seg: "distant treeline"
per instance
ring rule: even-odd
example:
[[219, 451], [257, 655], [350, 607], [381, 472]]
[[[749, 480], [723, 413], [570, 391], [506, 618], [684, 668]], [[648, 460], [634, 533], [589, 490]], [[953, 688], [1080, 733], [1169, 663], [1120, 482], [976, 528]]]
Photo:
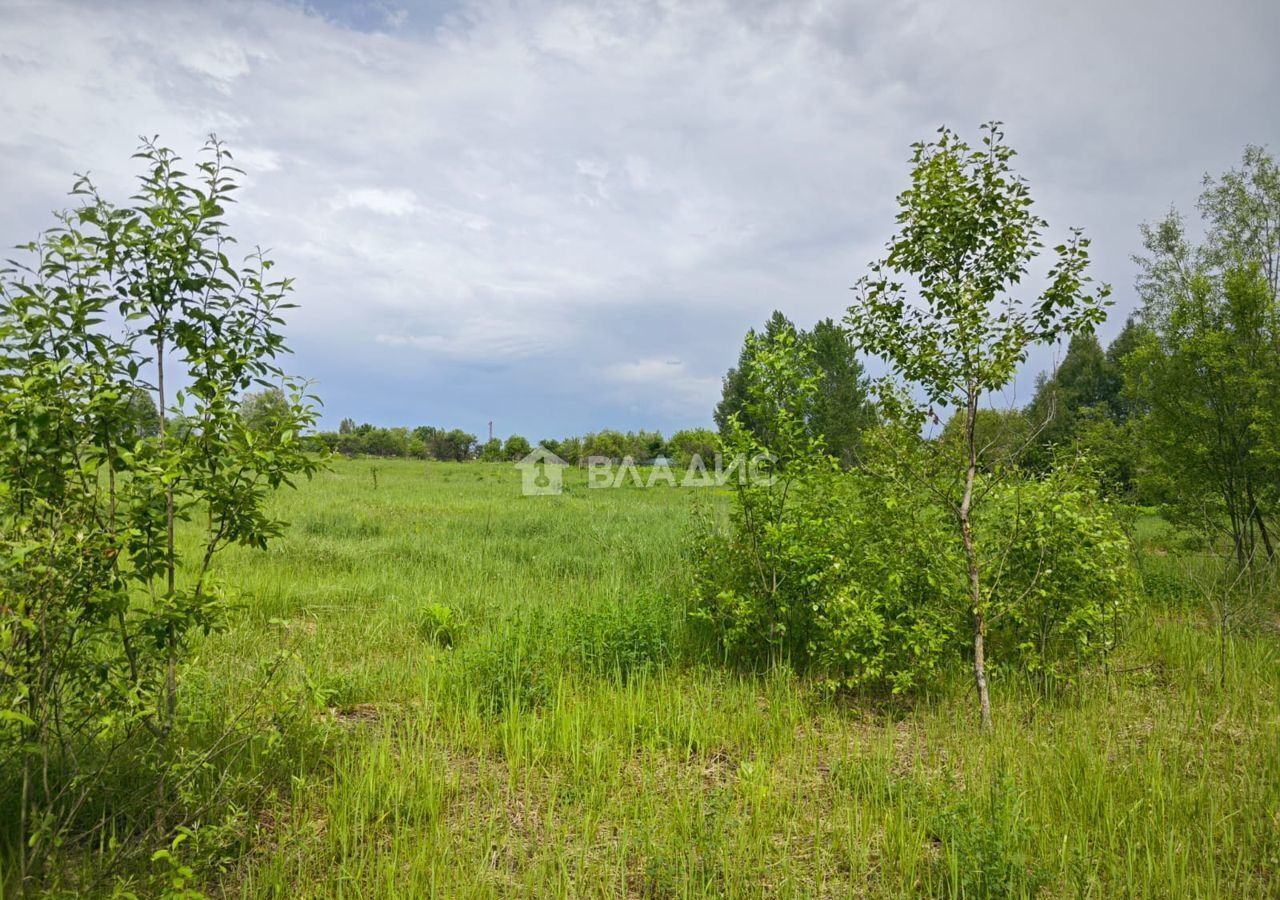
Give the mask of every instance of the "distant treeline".
[[[1156, 505], [1168, 495], [1156, 478], [1139, 476], [1151, 467], [1139, 432], [1145, 408], [1137, 382], [1126, 388], [1125, 361], [1156, 335], [1137, 317], [1133, 317], [1105, 350], [1092, 330], [1073, 336], [1059, 367], [1038, 377], [1034, 397], [1025, 407], [978, 409], [974, 431], [988, 459], [1035, 473], [1048, 473], [1062, 454], [1087, 456], [1103, 487], [1109, 492]], [[810, 331], [799, 329], [781, 311], [775, 311], [762, 328], [748, 331], [736, 366], [724, 375], [722, 399], [714, 414], [722, 435], [728, 437], [733, 417], [765, 447], [774, 447], [779, 439], [773, 427], [779, 408], [791, 409], [807, 437], [820, 441], [824, 450], [847, 466], [857, 466], [865, 434], [882, 418], [873, 398], [873, 387], [857, 357], [859, 348], [830, 319], [821, 321]], [[804, 402], [798, 396], [782, 396], [770, 403], [748, 398], [767, 394], [764, 374], [758, 356], [786, 353], [803, 376], [814, 380], [814, 389]], [[925, 436], [956, 445], [964, 438], [965, 409], [954, 410], [945, 422], [934, 414]]]
[[[531, 452], [534, 446], [526, 437], [516, 434], [503, 439], [494, 438], [481, 443], [475, 435], [462, 430], [428, 426], [388, 428], [356, 423], [350, 418], [342, 420], [338, 430], [318, 433], [315, 438], [331, 451], [347, 456], [374, 456], [458, 461], [475, 460], [494, 462], [519, 460]], [[537, 443], [570, 464], [581, 465], [594, 456], [618, 462], [628, 457], [639, 463], [664, 458], [682, 464], [695, 454], [710, 458], [719, 447], [715, 431], [703, 428], [678, 431], [668, 439], [661, 432], [643, 430], [624, 433], [608, 429], [560, 439], [545, 438]]]

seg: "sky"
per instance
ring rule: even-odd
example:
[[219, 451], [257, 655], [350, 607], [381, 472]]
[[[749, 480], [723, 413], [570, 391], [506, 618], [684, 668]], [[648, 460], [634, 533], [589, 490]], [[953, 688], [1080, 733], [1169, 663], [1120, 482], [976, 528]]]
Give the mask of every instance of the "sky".
[[[1053, 240], [1079, 225], [1093, 241], [1094, 277], [1113, 286], [1114, 309], [1100, 337], [1114, 337], [1132, 307], [1139, 223], [1162, 217], [1173, 204], [1191, 214], [1202, 177], [1236, 165], [1246, 144], [1280, 145], [1275, 93], [1280, 84], [1280, 4], [1270, 0], [1076, 0], [1072, 2], [900, 0], [574, 3], [358, 0], [246, 2], [0, 0], [0, 246], [30, 241], [67, 205], [73, 173], [89, 171], [108, 198], [128, 198], [139, 135], [152, 135], [190, 159], [211, 132], [224, 140], [247, 175], [230, 223], [241, 245], [269, 248], [281, 273], [297, 279], [288, 328], [292, 372], [316, 379], [328, 428], [346, 416], [383, 425], [432, 424], [541, 439], [603, 428], [672, 430], [709, 425], [724, 371], [734, 363], [745, 331], [779, 308], [802, 327], [845, 313], [855, 283], [892, 234], [896, 195], [907, 185], [910, 145], [945, 124], [976, 141], [981, 123], [1000, 119]], [[1052, 365], [1062, 348], [1038, 348], [1002, 403], [1029, 401], [1036, 372]]]

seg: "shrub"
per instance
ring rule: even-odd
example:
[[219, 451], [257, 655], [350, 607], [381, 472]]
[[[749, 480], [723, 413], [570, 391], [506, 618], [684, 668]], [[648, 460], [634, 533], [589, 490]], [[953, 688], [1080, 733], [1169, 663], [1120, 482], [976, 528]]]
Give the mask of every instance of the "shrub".
[[698, 570], [695, 615], [708, 624], [730, 660], [757, 663], [783, 658], [798, 670], [816, 672], [832, 685], [905, 691], [920, 686], [936, 670], [954, 640], [955, 626], [947, 598], [959, 590], [953, 561], [946, 556], [945, 524], [937, 512], [863, 475], [842, 473], [832, 465], [789, 482], [784, 508], [770, 521], [741, 505], [732, 512], [728, 533], [711, 531], [703, 535], [704, 552]]
[[524, 437], [520, 435], [511, 435], [507, 439], [502, 449], [502, 457], [506, 460], [513, 461], [517, 461], [525, 457], [531, 452], [532, 448], [528, 440]]
[[988, 574], [990, 616], [987, 646], [995, 667], [1016, 667], [1047, 682], [1072, 679], [1082, 666], [1113, 650], [1127, 611], [1131, 608], [1138, 586], [1131, 545], [1114, 503], [1101, 496], [1096, 482], [1087, 474], [1068, 467], [1057, 469], [1044, 479], [1010, 479], [998, 486], [974, 527], [986, 530], [984, 569]]
[[726, 451], [746, 457], [771, 459], [766, 477], [737, 483], [728, 531], [705, 531], [693, 613], [708, 626], [729, 659], [754, 664], [784, 660], [800, 671], [816, 671], [836, 686], [887, 688], [898, 693], [916, 687], [934, 671], [951, 641], [952, 627], [948, 597], [955, 595], [955, 579], [939, 514], [889, 481], [843, 471], [807, 426], [804, 414], [818, 385], [806, 359], [810, 351], [786, 331], [770, 338], [748, 338], [756, 376], [748, 383], [744, 409], [757, 422], [768, 418], [771, 447], [763, 447], [736, 414], [730, 417]]
[[[954, 513], [931, 496], [909, 492], [904, 480], [843, 472], [818, 449], [793, 445], [795, 453], [780, 456], [775, 483], [739, 485], [727, 527], [702, 527], [693, 612], [730, 662], [757, 666], [782, 660], [835, 686], [906, 692], [925, 685], [947, 661], [965, 659], [971, 647], [964, 634], [969, 604], [965, 570], [954, 536]], [[990, 496], [974, 528], [979, 534], [989, 619], [988, 654], [996, 669], [1018, 667], [1047, 683], [1072, 678], [1081, 666], [1110, 651], [1137, 588], [1130, 546], [1119, 516], [1083, 470], [1062, 469], [1041, 480], [1009, 476], [995, 485], [978, 484]]]
[[[22, 798], [2, 829], [17, 848], [16, 866], [0, 868], [25, 890], [39, 888], [52, 854], [94, 845], [107, 833], [135, 851], [217, 806], [217, 796], [189, 797], [191, 757], [212, 770], [224, 762], [231, 735], [201, 756], [183, 753], [185, 718], [179, 704], [182, 668], [195, 637], [221, 627], [227, 603], [209, 569], [217, 554], [231, 544], [264, 549], [285, 527], [267, 505], [271, 491], [318, 467], [297, 436], [316, 420], [304, 383], [287, 376], [275, 361], [287, 348], [280, 330], [291, 282], [275, 278], [261, 253], [232, 264], [224, 212], [234, 187], [227, 151], [212, 141], [192, 176], [183, 172], [174, 153], [147, 142], [138, 155], [147, 167], [129, 207], [104, 201], [85, 177], [73, 189], [82, 204], [27, 249], [34, 262], [0, 283], [0, 794]], [[191, 519], [196, 542], [175, 540], [176, 523]], [[130, 790], [108, 798], [107, 786], [123, 777]], [[271, 386], [270, 411], [250, 392]], [[216, 796], [227, 780], [214, 779], [209, 791]]]

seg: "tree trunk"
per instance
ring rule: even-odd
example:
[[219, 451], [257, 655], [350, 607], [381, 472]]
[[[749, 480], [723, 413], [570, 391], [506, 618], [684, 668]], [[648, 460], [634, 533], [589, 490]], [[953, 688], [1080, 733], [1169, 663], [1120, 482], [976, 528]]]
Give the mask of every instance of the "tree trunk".
[[1255, 519], [1261, 536], [1268, 561], [1273, 561], [1275, 558], [1275, 552], [1263, 517], [1260, 511], [1255, 509]]
[[[175, 556], [175, 512], [173, 488], [171, 484], [166, 487], [166, 542], [167, 598], [171, 603], [175, 590], [176, 571]], [[167, 631], [168, 654], [164, 711], [162, 727], [166, 732], [172, 729], [176, 708], [176, 654], [173, 646], [174, 632], [171, 625]], [[165, 347], [163, 333], [157, 339], [157, 377], [159, 420], [159, 437], [161, 446], [165, 447], [167, 443], [167, 420], [165, 406], [164, 359]]]
[[1253, 494], [1251, 483], [1246, 483], [1246, 498], [1250, 508], [1250, 515], [1256, 525], [1261, 538], [1268, 562], [1274, 561], [1275, 555], [1274, 550], [1266, 524], [1259, 505]]
[[[159, 727], [161, 747], [165, 746], [173, 728], [176, 709], [176, 657], [173, 641], [174, 636], [173, 627], [167, 628], [167, 667], [163, 707]], [[172, 603], [175, 587], [175, 514], [173, 489], [170, 483], [166, 488], [166, 536], [167, 602]], [[165, 350], [163, 330], [156, 337], [157, 384], [159, 421], [159, 440], [162, 448], [167, 446], [167, 419], [165, 407], [166, 400], [164, 374]], [[162, 759], [160, 773], [155, 786], [154, 824], [157, 832], [163, 835], [166, 829], [167, 783], [164, 767], [166, 761]]]
[[976, 392], [970, 392], [967, 405], [966, 436], [968, 456], [964, 492], [960, 506], [957, 511], [968, 570], [971, 610], [973, 620], [974, 674], [979, 700], [981, 728], [988, 732], [992, 726], [988, 688], [985, 673], [985, 641], [986, 625], [977, 555], [972, 535], [970, 516], [977, 469], [976, 439], [975, 435], [978, 398]]
[[991, 730], [992, 722], [988, 689], [985, 673], [985, 641], [986, 625], [981, 593], [979, 572], [969, 524], [966, 515], [962, 522], [962, 529], [968, 566], [973, 620], [974, 676], [978, 693], [981, 725], [984, 730]]

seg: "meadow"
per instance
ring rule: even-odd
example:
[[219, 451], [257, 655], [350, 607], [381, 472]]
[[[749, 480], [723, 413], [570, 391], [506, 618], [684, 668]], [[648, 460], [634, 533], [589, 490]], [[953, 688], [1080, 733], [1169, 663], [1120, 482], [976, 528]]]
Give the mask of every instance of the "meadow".
[[263, 665], [283, 648], [293, 654], [286, 680], [312, 698], [297, 744], [270, 750], [278, 775], [245, 811], [222, 862], [197, 887], [213, 895], [252, 897], [832, 896], [1267, 897], [1280, 891], [1280, 637], [1274, 627], [1234, 639], [1223, 670], [1211, 624], [1195, 599], [1172, 589], [1178, 547], [1155, 519], [1138, 523], [1150, 589], [1116, 653], [1076, 688], [1048, 696], [1008, 671], [992, 684], [995, 730], [984, 736], [974, 718], [971, 679], [961, 670], [912, 700], [832, 694], [780, 665], [754, 673], [724, 666], [686, 617], [691, 521], [725, 516], [728, 494], [668, 487], [588, 490], [583, 473], [572, 469], [562, 496], [525, 498], [510, 464], [343, 460], [271, 501], [292, 525], [267, 551], [229, 550], [215, 567], [240, 604], [227, 631], [201, 639], [184, 675], [188, 704], [231, 709], [260, 681]]

